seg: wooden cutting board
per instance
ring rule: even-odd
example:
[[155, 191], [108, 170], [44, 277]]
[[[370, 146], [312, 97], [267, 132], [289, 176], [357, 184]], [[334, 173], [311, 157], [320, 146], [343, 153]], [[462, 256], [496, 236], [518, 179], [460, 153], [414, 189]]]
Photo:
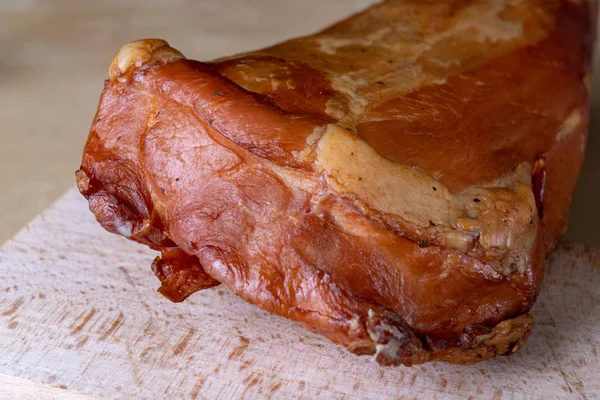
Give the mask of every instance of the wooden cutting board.
[[183, 303], [173, 304], [156, 292], [158, 284], [149, 267], [155, 254], [142, 246], [103, 231], [95, 221], [84, 199], [73, 189], [2, 247], [0, 253], [0, 397], [25, 399], [118, 398], [170, 399], [177, 398], [295, 398], [374, 399], [414, 397], [430, 399], [443, 398], [599, 398], [600, 388], [600, 250], [565, 243], [555, 252], [549, 265], [541, 296], [532, 311], [536, 322], [532, 337], [518, 354], [471, 366], [433, 364], [411, 367], [381, 368], [367, 356], [359, 357], [290, 321], [269, 314], [243, 301], [221, 287], [197, 293]]

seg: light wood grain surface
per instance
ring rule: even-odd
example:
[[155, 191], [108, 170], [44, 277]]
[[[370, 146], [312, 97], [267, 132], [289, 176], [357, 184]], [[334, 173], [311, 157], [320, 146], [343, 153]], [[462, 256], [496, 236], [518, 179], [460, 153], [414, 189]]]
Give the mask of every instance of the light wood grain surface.
[[359, 357], [290, 321], [264, 312], [219, 287], [197, 293], [183, 303], [172, 304], [154, 290], [160, 285], [148, 267], [155, 254], [144, 247], [103, 231], [95, 221], [84, 199], [73, 189], [0, 249], [0, 398], [78, 398], [79, 394], [100, 398], [188, 399], [269, 398], [281, 399], [300, 398], [367, 399], [408, 398], [445, 399], [598, 398], [600, 394], [600, 290], [600, 251], [578, 245], [563, 244], [549, 263], [542, 293], [533, 310], [535, 328], [529, 341], [519, 353], [473, 366], [434, 364], [413, 367], [381, 368], [367, 356]]
[[[291, 37], [312, 32], [372, 3], [376, 0], [217, 0], [0, 0], [0, 181], [3, 191], [0, 201], [0, 244], [73, 184], [73, 174], [79, 165], [81, 153], [111, 59], [122, 44], [134, 39], [150, 37], [163, 37], [191, 58], [205, 60], [264, 46]], [[600, 112], [600, 101], [596, 101], [593, 108], [588, 158], [577, 190], [568, 239], [600, 246], [600, 205]], [[596, 74], [593, 87], [596, 97], [600, 100], [600, 74]]]

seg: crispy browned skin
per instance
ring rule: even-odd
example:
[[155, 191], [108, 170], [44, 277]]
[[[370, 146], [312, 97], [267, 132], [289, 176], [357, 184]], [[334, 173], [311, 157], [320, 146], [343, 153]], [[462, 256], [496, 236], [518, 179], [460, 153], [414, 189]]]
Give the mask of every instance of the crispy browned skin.
[[179, 302], [194, 292], [221, 283], [249, 302], [297, 321], [360, 354], [375, 354], [380, 364], [412, 364], [435, 360], [457, 363], [472, 363], [518, 350], [531, 331], [532, 318], [527, 314], [540, 289], [546, 255], [561, 237], [584, 151], [588, 119], [589, 75], [596, 13], [588, 2], [571, 0], [465, 1], [386, 1], [314, 35], [292, 40], [273, 47], [209, 63], [188, 60], [162, 40], [144, 40], [124, 45], [113, 61], [77, 176], [78, 186], [103, 228], [162, 251], [152, 267], [162, 283], [161, 294]]

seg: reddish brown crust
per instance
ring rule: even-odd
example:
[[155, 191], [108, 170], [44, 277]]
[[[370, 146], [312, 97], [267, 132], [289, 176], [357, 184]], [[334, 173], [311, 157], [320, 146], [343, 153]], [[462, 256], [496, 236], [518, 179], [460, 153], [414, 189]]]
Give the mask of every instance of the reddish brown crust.
[[[567, 4], [558, 14], [555, 28], [546, 40], [496, 59], [447, 79], [446, 83], [419, 88], [405, 96], [378, 105], [362, 116], [358, 131], [359, 135], [383, 156], [397, 163], [416, 165], [439, 177], [440, 181], [453, 190], [458, 191], [479, 183], [493, 180], [512, 171], [523, 161], [533, 164], [537, 157], [556, 146], [556, 135], [567, 116], [575, 109], [587, 110], [588, 94], [583, 79], [590, 66], [589, 56], [591, 48], [577, 45], [591, 28], [582, 17], [582, 11]], [[468, 153], [467, 157], [456, 157], [457, 153]], [[403, 115], [402, 119], [393, 119], [398, 114]], [[384, 122], [371, 121], [386, 118]]]
[[158, 291], [171, 301], [176, 302], [180, 302], [184, 300], [192, 294], [200, 290], [207, 289], [218, 285], [221, 283], [214, 279], [204, 271], [197, 257], [188, 255], [179, 248], [161, 248], [161, 255], [154, 260], [152, 264], [152, 269], [155, 274], [162, 284]]
[[[210, 64], [181, 59], [178, 52], [166, 51], [170, 59], [153, 59], [134, 72], [123, 62], [122, 76], [107, 82], [77, 176], [79, 190], [89, 198], [90, 208], [105, 228], [162, 251], [163, 258], [155, 260], [154, 271], [162, 282], [161, 294], [179, 302], [195, 291], [222, 283], [241, 297], [267, 310], [291, 318], [360, 354], [376, 352], [381, 364], [410, 364], [436, 360], [467, 364], [518, 350], [529, 334], [532, 320], [525, 315], [535, 300], [541, 284], [546, 253], [557, 242], [563, 230], [574, 184], [581, 165], [587, 127], [589, 94], [584, 82], [590, 66], [592, 20], [585, 5], [564, 0], [554, 3], [531, 0], [504, 11], [504, 18], [513, 18], [525, 6], [522, 36], [481, 45], [455, 33], [456, 41], [464, 40], [471, 55], [458, 54], [464, 64], [432, 71], [431, 58], [420, 55], [424, 76], [440, 76], [441, 82], [414, 81], [415, 88], [404, 92], [404, 83], [389, 75], [385, 51], [376, 44], [344, 45], [333, 55], [316, 47], [320, 39], [354, 40], [391, 14], [403, 19], [408, 11], [422, 10], [422, 30], [437, 34], [453, 28], [470, 2], [449, 2], [444, 5], [389, 1], [335, 25], [316, 36], [298, 39], [247, 55]], [[486, 254], [476, 241], [467, 252], [422, 239], [422, 231], [410, 231], [410, 225], [399, 227], [385, 210], [377, 210], [351, 196], [336, 194], [318, 167], [317, 143], [331, 123], [352, 131], [388, 160], [420, 167], [457, 195], [468, 189], [489, 186], [525, 163], [535, 172], [532, 185], [541, 220], [529, 221], [534, 237], [528, 248], [528, 265], [507, 273], [498, 268], [495, 250]], [[378, 67], [386, 80], [361, 83], [351, 90], [344, 86], [347, 73], [356, 80], [372, 78]], [[450, 57], [459, 52], [433, 48], [426, 53]], [[166, 42], [152, 41], [152, 51], [165, 49]], [[364, 70], [367, 55], [373, 57], [372, 70]], [[499, 196], [497, 210], [511, 210]]]
[[[311, 114], [326, 121], [334, 120], [326, 113], [327, 102], [335, 98], [337, 94], [331, 87], [329, 80], [319, 71], [300, 61], [291, 61], [286, 59], [268, 56], [255, 56], [251, 55], [222, 62], [215, 65], [217, 73], [234, 82], [240, 82], [242, 87], [251, 92], [265, 95], [281, 110], [297, 114]], [[246, 74], [252, 74], [253, 80], [245, 79]]]
[[[297, 252], [307, 264], [315, 266], [332, 276], [335, 282], [355, 296], [370, 299], [402, 315], [408, 324], [418, 332], [435, 338], [454, 337], [461, 334], [466, 326], [477, 323], [493, 326], [505, 319], [507, 315], [516, 315], [528, 311], [537, 295], [539, 276], [516, 274], [508, 278], [494, 271], [490, 266], [456, 251], [448, 250], [435, 246], [422, 248], [416, 243], [397, 236], [381, 227], [373, 229], [371, 237], [357, 238], [337, 230], [335, 225], [313, 215], [305, 217], [291, 238]], [[348, 208], [345, 212], [351, 214], [357, 211]], [[538, 260], [541, 254], [537, 254], [534, 260]], [[538, 266], [535, 271], [542, 271]]]

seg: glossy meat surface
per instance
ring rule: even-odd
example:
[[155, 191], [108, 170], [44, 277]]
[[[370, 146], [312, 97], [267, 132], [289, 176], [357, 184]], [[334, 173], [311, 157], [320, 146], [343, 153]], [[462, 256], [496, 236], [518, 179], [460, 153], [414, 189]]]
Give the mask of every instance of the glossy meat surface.
[[77, 175], [78, 186], [103, 228], [162, 251], [152, 268], [162, 283], [160, 292], [173, 301], [181, 301], [194, 292], [222, 283], [239, 296], [267, 310], [297, 321], [360, 354], [374, 354], [380, 364], [414, 364], [433, 360], [461, 363], [472, 363], [517, 351], [531, 333], [532, 321], [528, 314], [542, 283], [545, 257], [563, 233], [574, 184], [582, 163], [588, 120], [590, 66], [595, 24], [593, 5], [585, 1], [457, 1], [437, 2], [387, 0], [319, 33], [261, 50], [208, 63], [188, 60], [162, 40], [143, 40], [125, 45], [114, 58]]

